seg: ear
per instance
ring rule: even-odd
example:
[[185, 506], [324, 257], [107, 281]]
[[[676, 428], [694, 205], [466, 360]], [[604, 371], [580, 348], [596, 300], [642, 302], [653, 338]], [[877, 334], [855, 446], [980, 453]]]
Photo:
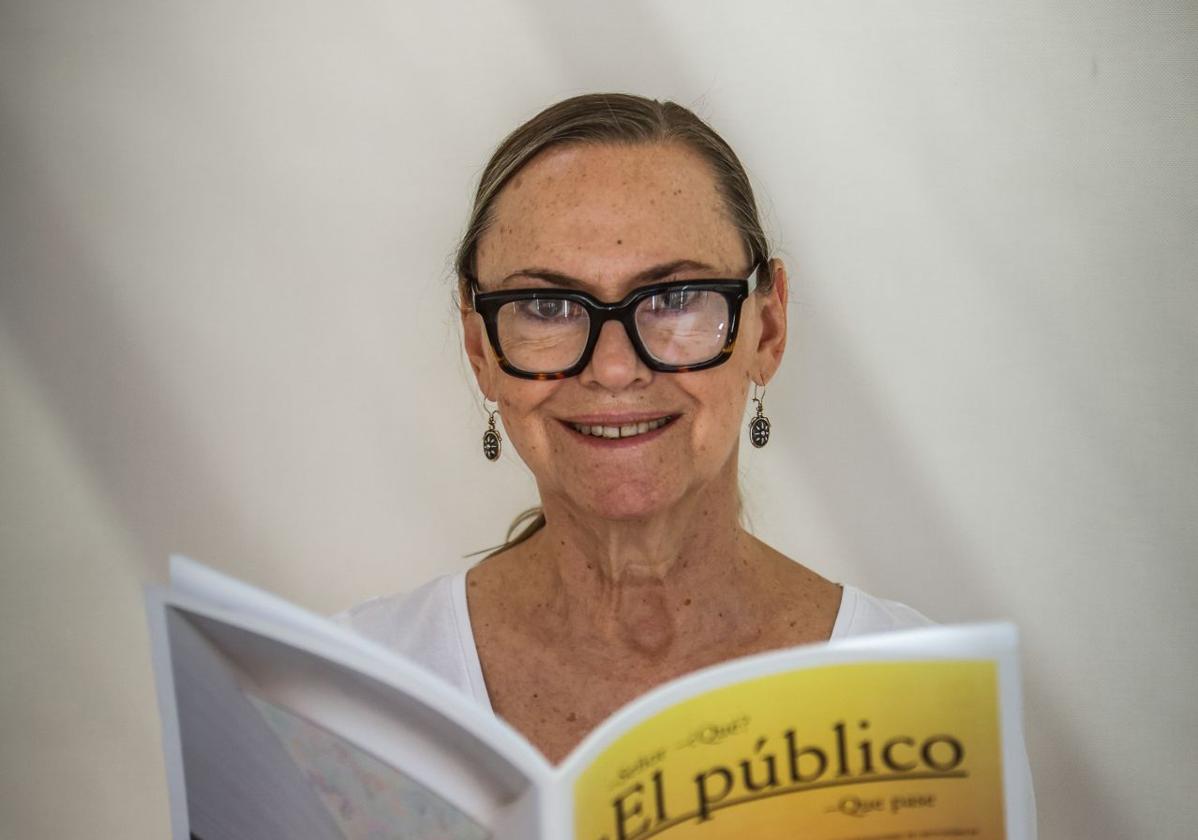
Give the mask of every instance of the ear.
[[769, 292], [757, 294], [760, 329], [753, 368], [750, 373], [754, 380], [763, 385], [769, 382], [780, 365], [786, 345], [787, 329], [787, 307], [789, 291], [787, 272], [781, 260], [772, 258], [767, 265], [773, 281]]
[[493, 357], [488, 339], [485, 332], [485, 326], [481, 315], [464, 306], [460, 310], [464, 348], [481, 391], [485, 399], [495, 402], [494, 377], [497, 364]]

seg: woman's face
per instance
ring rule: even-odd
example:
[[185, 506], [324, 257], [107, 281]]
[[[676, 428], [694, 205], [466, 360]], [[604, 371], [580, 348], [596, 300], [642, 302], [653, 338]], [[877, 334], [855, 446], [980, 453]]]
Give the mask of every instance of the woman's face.
[[[770, 265], [776, 283], [769, 293], [750, 295], [743, 305], [739, 335], [731, 359], [717, 367], [690, 373], [654, 373], [639, 359], [621, 324], [612, 320], [603, 326], [592, 360], [580, 375], [562, 380], [530, 382], [500, 371], [478, 314], [464, 313], [465, 347], [485, 397], [497, 403], [507, 437], [533, 472], [544, 502], [555, 497], [594, 516], [612, 519], [643, 518], [723, 482], [735, 488], [737, 444], [750, 382], [768, 382], [780, 360], [785, 341], [786, 278], [780, 262]], [[619, 301], [636, 286], [676, 279], [745, 277], [750, 259], [727, 215], [706, 162], [684, 146], [660, 144], [635, 145], [574, 145], [547, 150], [519, 172], [497, 197], [492, 225], [479, 241], [476, 274], [482, 291], [552, 286], [528, 272], [562, 274], [602, 301]], [[644, 433], [614, 439], [581, 432], [578, 426], [624, 426], [669, 421]]]

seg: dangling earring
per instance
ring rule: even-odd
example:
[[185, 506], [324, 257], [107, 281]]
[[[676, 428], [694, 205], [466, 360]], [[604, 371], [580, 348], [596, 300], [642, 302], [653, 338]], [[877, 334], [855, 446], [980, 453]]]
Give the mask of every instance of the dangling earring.
[[484, 408], [488, 414], [488, 428], [483, 434], [483, 455], [490, 461], [497, 461], [500, 457], [500, 450], [503, 445], [503, 438], [495, 427], [495, 416], [501, 410], [490, 411], [484, 404]]
[[495, 418], [498, 410], [493, 410], [487, 409], [489, 416], [489, 427], [484, 433], [482, 440], [482, 447], [484, 456], [490, 461], [496, 461], [499, 457], [501, 449], [502, 438], [499, 432], [497, 431]]
[[768, 443], [771, 429], [770, 420], [763, 414], [763, 406], [764, 388], [758, 396], [758, 386], [755, 381], [752, 401], [756, 403], [756, 413], [749, 423], [750, 441], [755, 448], [762, 448]]

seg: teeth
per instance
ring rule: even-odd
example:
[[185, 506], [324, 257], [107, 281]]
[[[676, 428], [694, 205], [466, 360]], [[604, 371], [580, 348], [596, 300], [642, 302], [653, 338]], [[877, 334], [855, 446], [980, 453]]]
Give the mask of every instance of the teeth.
[[572, 424], [575, 429], [583, 434], [612, 439], [632, 437], [659, 428], [667, 423], [669, 418], [663, 417], [654, 420], [615, 426]]

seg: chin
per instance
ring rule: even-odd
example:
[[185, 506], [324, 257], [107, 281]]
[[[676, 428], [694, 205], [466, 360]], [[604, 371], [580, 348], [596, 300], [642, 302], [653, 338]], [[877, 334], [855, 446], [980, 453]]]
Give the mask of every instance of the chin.
[[679, 500], [681, 494], [676, 492], [668, 492], [658, 483], [648, 486], [631, 482], [626, 482], [588, 494], [587, 498], [578, 500], [581, 507], [600, 519], [613, 520], [635, 520], [648, 518], [669, 508]]

